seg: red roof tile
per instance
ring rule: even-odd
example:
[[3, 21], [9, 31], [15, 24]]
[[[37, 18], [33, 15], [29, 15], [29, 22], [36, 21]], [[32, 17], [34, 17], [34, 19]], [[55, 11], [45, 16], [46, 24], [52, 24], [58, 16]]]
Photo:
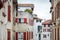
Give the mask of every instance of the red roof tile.
[[46, 24], [51, 24], [52, 20], [47, 20], [42, 23], [43, 25]]

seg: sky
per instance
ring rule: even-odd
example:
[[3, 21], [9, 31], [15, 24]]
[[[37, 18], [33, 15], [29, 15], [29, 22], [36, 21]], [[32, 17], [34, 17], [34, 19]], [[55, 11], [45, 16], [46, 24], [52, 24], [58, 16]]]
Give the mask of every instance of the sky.
[[33, 14], [37, 14], [39, 18], [44, 19], [46, 20], [51, 19], [50, 7], [51, 5], [49, 1], [50, 0], [18, 0], [18, 4], [25, 4], [23, 3], [28, 4], [34, 4], [34, 9]]

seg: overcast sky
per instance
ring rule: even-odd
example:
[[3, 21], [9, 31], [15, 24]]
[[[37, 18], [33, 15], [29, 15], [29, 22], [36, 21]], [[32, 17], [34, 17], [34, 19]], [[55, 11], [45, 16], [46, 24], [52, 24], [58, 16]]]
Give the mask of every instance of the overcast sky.
[[33, 13], [38, 15], [39, 18], [46, 19], [51, 19], [51, 13], [49, 13], [50, 9], [50, 5], [51, 7], [49, 0], [18, 0], [19, 5], [20, 4], [24, 3], [23, 4], [25, 3], [26, 5], [27, 3], [30, 4], [34, 4], [34, 9]]

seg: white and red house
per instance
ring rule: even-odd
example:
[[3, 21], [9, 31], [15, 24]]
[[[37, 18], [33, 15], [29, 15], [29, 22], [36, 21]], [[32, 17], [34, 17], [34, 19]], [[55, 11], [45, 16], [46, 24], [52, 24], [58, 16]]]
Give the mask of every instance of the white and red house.
[[[0, 9], [0, 30], [1, 34], [0, 32], [1, 37], [0, 35], [0, 40], [32, 40], [33, 38], [33, 33], [32, 29], [33, 25], [33, 18], [32, 14], [30, 14], [26, 12], [22, 12], [18, 11], [18, 7], [16, 7], [20, 5], [17, 5], [17, 0], [0, 0], [0, 6], [1, 4]], [[33, 4], [23, 4], [23, 6], [21, 5], [20, 7], [26, 7], [22, 9], [24, 9], [27, 8], [32, 10], [33, 12], [34, 6]], [[22, 35], [24, 36], [21, 36]]]
[[0, 35], [0, 40], [13, 40], [14, 38], [14, 34], [13, 36], [14, 30], [13, 31], [14, 27], [13, 29], [14, 25], [14, 23], [13, 25], [14, 21], [13, 22], [14, 18], [16, 15], [13, 14], [17, 14], [17, 0], [0, 0], [0, 30], [1, 34], [0, 32], [1, 37]]
[[34, 13], [31, 14], [27, 12], [26, 12], [23, 10], [30, 9], [33, 11], [34, 5], [32, 4], [18, 4], [18, 16], [15, 17], [15, 29], [17, 40], [33, 40], [33, 33], [32, 29], [33, 25], [33, 15], [32, 14]]
[[42, 24], [42, 31], [41, 36], [41, 40], [51, 40], [51, 34], [52, 22], [51, 20], [45, 20]]

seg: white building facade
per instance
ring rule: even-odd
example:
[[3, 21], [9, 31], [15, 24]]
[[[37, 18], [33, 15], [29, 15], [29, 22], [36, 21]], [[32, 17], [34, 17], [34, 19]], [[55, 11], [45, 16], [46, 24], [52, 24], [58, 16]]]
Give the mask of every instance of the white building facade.
[[41, 35], [42, 27], [42, 19], [40, 19], [36, 17], [38, 15], [35, 14], [33, 15], [34, 19], [33, 31], [33, 40], [40, 40], [41, 39]]
[[41, 36], [41, 40], [51, 40], [51, 29], [52, 25], [51, 24], [51, 20], [48, 20], [42, 23], [42, 31]]
[[32, 13], [30, 14], [29, 12], [25, 12], [26, 9], [32, 10], [33, 13], [32, 7], [33, 8], [34, 5], [32, 4], [18, 4], [18, 16], [15, 17], [15, 32], [17, 33], [16, 38], [17, 36], [17, 40], [33, 40], [33, 33], [32, 29], [33, 25], [33, 17]]
[[13, 22], [14, 24], [13, 17], [14, 19], [14, 14], [18, 14], [16, 13], [17, 11], [17, 0], [0, 0], [0, 6], [1, 4], [0, 9], [0, 33], [1, 31], [0, 36], [0, 40], [13, 40], [14, 39], [13, 32], [14, 32], [13, 29], [14, 25]]

